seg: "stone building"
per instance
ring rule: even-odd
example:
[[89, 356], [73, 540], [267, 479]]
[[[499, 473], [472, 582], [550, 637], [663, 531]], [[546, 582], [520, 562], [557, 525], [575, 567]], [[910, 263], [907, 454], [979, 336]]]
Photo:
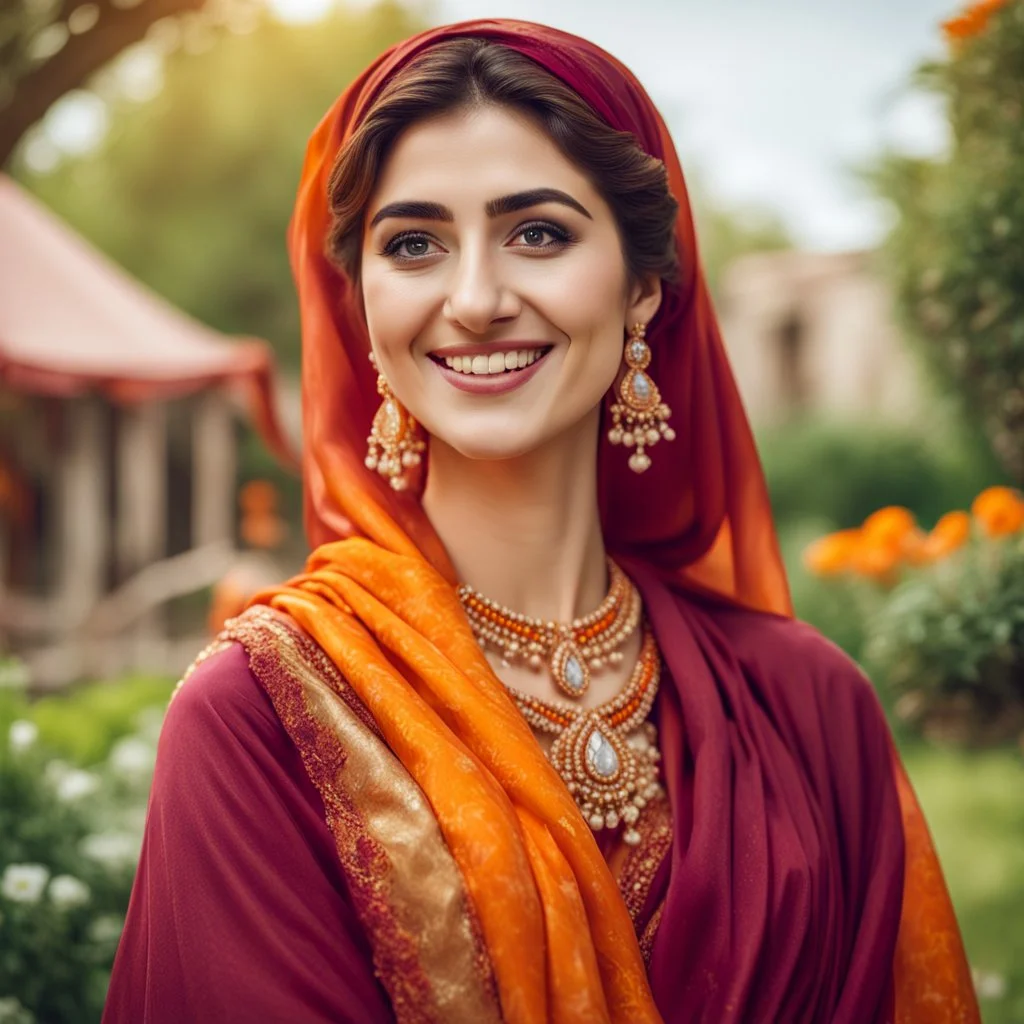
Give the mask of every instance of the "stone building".
[[752, 423], [759, 429], [806, 415], [837, 417], [878, 417], [904, 421], [914, 418], [922, 403], [922, 380], [893, 320], [890, 296], [878, 274], [872, 270], [872, 253], [860, 252], [829, 254], [787, 251], [746, 255], [733, 263], [723, 276], [718, 303], [719, 318], [725, 343]]

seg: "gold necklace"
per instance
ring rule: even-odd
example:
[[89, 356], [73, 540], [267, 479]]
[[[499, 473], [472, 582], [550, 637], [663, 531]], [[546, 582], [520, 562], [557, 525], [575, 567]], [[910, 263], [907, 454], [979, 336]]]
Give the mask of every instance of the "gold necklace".
[[[661, 658], [652, 632], [645, 625], [640, 655], [628, 682], [618, 695], [594, 708], [586, 709], [560, 702], [548, 702], [506, 686], [523, 715], [533, 727], [556, 736], [548, 757], [565, 782], [592, 831], [617, 827], [620, 821], [627, 825], [622, 839], [629, 845], [639, 844], [641, 836], [635, 825], [647, 804], [664, 793], [658, 781], [657, 730], [653, 723], [646, 721], [660, 684]], [[640, 732], [630, 735], [642, 725]]]
[[595, 611], [569, 623], [557, 623], [521, 615], [489, 599], [465, 584], [459, 587], [458, 594], [478, 642], [500, 652], [505, 667], [522, 661], [535, 671], [540, 671], [546, 660], [555, 685], [569, 697], [580, 698], [589, 688], [592, 671], [599, 671], [607, 665], [619, 665], [623, 659], [621, 648], [637, 628], [640, 620], [641, 602], [635, 587], [626, 575], [612, 560], [607, 559], [610, 582], [608, 594]]

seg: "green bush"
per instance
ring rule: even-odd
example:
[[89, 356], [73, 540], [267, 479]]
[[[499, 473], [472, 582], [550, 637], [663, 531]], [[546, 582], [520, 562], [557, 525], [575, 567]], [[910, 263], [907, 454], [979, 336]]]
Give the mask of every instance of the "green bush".
[[1024, 157], [1024, 0], [1008, 0], [987, 19], [968, 18], [977, 22], [971, 33], [951, 46], [948, 57], [919, 69], [918, 81], [945, 98], [953, 142], [949, 158], [937, 162], [891, 154], [870, 174], [878, 192], [894, 203], [900, 217], [885, 246], [886, 263], [896, 292], [899, 315], [937, 379], [984, 425], [991, 444], [1017, 482], [1024, 481], [1024, 190], [1021, 186]]
[[166, 707], [174, 686], [174, 682], [165, 678], [139, 675], [126, 677], [113, 681], [90, 682], [66, 692], [45, 697], [35, 702], [25, 713], [38, 726], [41, 740], [56, 752], [83, 767], [105, 760], [118, 739], [136, 729], [139, 714], [147, 709]]
[[[126, 912], [143, 833], [157, 739], [169, 686], [150, 681], [149, 693], [161, 696], [156, 706], [143, 707], [144, 682], [130, 679], [123, 687], [113, 684], [100, 700], [92, 692], [72, 694], [61, 716], [56, 713], [57, 697], [46, 701], [45, 728], [64, 742], [61, 753], [49, 745], [22, 690], [10, 682], [14, 674], [7, 671], [0, 686], [0, 922], [0, 1019], [28, 1023], [75, 1024], [100, 1019], [114, 956]], [[74, 753], [93, 763], [89, 770], [72, 764], [58, 754]], [[73, 728], [91, 738], [81, 746], [66, 741]], [[121, 702], [114, 715], [111, 695], [120, 691]], [[93, 754], [103, 748], [106, 758], [96, 762]], [[129, 706], [134, 706], [134, 721], [128, 721]]]
[[966, 508], [977, 493], [990, 484], [1001, 482], [1005, 477], [988, 448], [966, 432], [927, 435], [903, 426], [860, 422], [825, 422], [803, 421], [761, 433], [758, 442], [777, 525], [782, 533], [807, 520], [814, 520], [826, 530], [857, 526], [876, 509], [889, 505], [903, 505], [912, 511], [919, 522], [929, 527], [951, 508]]
[[866, 668], [893, 696], [898, 717], [921, 727], [930, 737], [961, 742], [999, 742], [1024, 733], [1024, 533], [1001, 539], [979, 538], [944, 560], [910, 573], [885, 599], [868, 621], [869, 638], [864, 649]]

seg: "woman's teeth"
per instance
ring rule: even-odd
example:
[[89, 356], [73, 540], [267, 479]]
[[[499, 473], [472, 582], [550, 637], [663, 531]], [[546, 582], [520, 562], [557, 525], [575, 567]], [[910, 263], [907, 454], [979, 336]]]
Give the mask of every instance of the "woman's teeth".
[[541, 349], [524, 350], [502, 352], [498, 351], [485, 355], [444, 357], [444, 364], [459, 373], [478, 375], [491, 375], [524, 368], [539, 359], [545, 352]]

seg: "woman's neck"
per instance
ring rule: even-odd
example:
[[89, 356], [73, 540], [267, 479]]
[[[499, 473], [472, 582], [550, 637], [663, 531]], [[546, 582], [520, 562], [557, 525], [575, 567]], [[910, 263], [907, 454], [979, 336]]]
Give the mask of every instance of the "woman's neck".
[[599, 421], [596, 412], [575, 431], [536, 451], [516, 459], [497, 461], [469, 460], [434, 438], [431, 442], [428, 477], [422, 499], [423, 507], [447, 551], [460, 580], [486, 596], [516, 612], [544, 620], [567, 621], [595, 610], [607, 593], [608, 582], [597, 500], [596, 456]]

